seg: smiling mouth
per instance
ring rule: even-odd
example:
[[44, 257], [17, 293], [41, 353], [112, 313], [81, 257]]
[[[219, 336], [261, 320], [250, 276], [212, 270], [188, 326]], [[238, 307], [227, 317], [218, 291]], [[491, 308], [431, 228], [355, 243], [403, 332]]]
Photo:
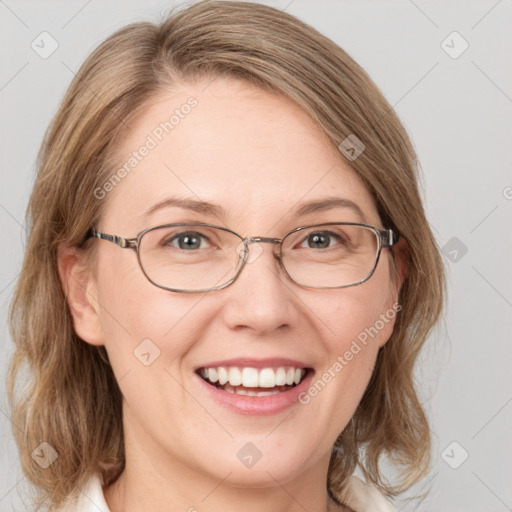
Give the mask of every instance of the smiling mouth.
[[299, 384], [312, 369], [307, 368], [284, 367], [259, 369], [247, 367], [242, 368], [236, 367], [216, 367], [214, 368], [200, 368], [196, 372], [203, 380], [212, 386], [223, 391], [230, 393], [249, 396], [267, 396], [282, 393], [294, 388]]

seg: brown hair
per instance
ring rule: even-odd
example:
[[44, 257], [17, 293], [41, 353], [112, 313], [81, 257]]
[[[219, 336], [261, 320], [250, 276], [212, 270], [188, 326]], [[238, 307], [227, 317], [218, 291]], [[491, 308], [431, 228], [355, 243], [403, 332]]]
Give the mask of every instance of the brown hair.
[[[98, 200], [93, 192], [107, 180], [118, 144], [156, 96], [182, 83], [204, 77], [227, 76], [241, 79], [290, 99], [308, 113], [335, 148], [350, 135], [356, 135], [366, 147], [356, 160], [348, 161], [373, 196], [384, 225], [397, 231], [408, 243], [408, 274], [399, 294], [400, 310], [391, 339], [380, 349], [372, 379], [355, 414], [336, 442], [339, 451], [331, 457], [327, 483], [333, 495], [340, 495], [346, 479], [359, 464], [366, 478], [390, 495], [397, 494], [425, 476], [430, 460], [429, 428], [413, 383], [413, 366], [421, 348], [442, 310], [445, 282], [441, 257], [424, 212], [418, 188], [418, 165], [414, 149], [398, 117], [364, 70], [341, 48], [309, 26], [287, 13], [260, 4], [208, 0], [179, 9], [160, 24], [145, 22], [130, 24], [110, 36], [88, 57], [73, 80], [46, 134], [38, 156], [38, 173], [27, 211], [29, 235], [23, 266], [11, 306], [10, 327], [16, 350], [9, 369], [8, 386], [15, 434], [24, 472], [39, 491], [38, 508], [46, 501], [55, 508], [94, 473], [100, 473], [106, 486], [114, 482], [124, 469], [121, 395], [104, 349], [85, 343], [76, 334], [56, 264], [59, 245], [89, 250], [81, 245], [88, 230], [99, 222], [105, 202]], [[60, 456], [45, 470], [32, 460], [31, 453], [42, 441], [48, 442]], [[386, 482], [379, 465], [383, 455], [403, 469], [395, 486]]]

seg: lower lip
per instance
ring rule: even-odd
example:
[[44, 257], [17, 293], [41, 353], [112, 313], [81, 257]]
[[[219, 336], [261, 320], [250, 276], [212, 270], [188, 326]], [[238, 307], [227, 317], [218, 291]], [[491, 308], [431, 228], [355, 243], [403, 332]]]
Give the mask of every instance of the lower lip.
[[301, 405], [298, 399], [299, 395], [308, 389], [314, 375], [314, 371], [308, 369], [308, 373], [302, 381], [297, 385], [289, 390], [272, 395], [264, 396], [254, 396], [240, 395], [222, 390], [208, 383], [202, 378], [195, 373], [203, 388], [209, 395], [214, 400], [222, 406], [236, 413], [248, 415], [269, 415], [279, 413], [294, 405]]

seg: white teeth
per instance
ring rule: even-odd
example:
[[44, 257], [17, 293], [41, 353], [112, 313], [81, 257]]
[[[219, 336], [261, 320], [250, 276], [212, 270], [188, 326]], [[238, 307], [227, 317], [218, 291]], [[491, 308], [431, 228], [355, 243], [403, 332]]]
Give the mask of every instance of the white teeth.
[[249, 367], [240, 368], [236, 367], [223, 367], [211, 368], [201, 368], [200, 375], [212, 383], [217, 383], [221, 386], [228, 384], [232, 387], [242, 386], [245, 388], [257, 388], [255, 387], [270, 388], [288, 385], [299, 384], [306, 372], [305, 369], [292, 367], [264, 368], [260, 369]]
[[276, 390], [277, 391], [259, 392], [254, 393], [255, 396], [268, 396], [276, 394], [279, 394], [280, 392]]
[[218, 375], [217, 370], [213, 368], [209, 368], [208, 371], [208, 378], [210, 381], [210, 382], [214, 383], [218, 381]]
[[229, 369], [228, 374], [228, 379], [231, 386], [238, 386], [242, 384], [242, 374], [238, 368], [234, 367], [233, 367]]
[[258, 387], [258, 386], [259, 381], [258, 372], [256, 368], [244, 368], [242, 372], [242, 380], [244, 387]]
[[262, 369], [259, 375], [259, 386], [261, 387], [270, 388], [275, 387], [275, 374], [273, 369], [271, 368], [266, 368]]
[[218, 370], [219, 384], [222, 385], [226, 384], [228, 381], [228, 373], [225, 367], [220, 367], [216, 370]]
[[244, 389], [239, 387], [235, 388], [228, 384], [222, 389], [232, 394], [235, 394], [247, 396], [257, 396], [259, 397], [264, 396], [268, 396], [281, 393], [279, 390], [269, 391], [262, 391], [258, 392], [248, 389]]
[[286, 373], [285, 368], [281, 367], [279, 368], [278, 368], [275, 374], [275, 385], [277, 386], [281, 386], [286, 385]]

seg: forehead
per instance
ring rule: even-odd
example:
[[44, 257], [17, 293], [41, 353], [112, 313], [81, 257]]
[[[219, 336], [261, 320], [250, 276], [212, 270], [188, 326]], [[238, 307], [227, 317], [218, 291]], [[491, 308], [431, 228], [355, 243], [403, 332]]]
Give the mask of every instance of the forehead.
[[[141, 230], [167, 218], [169, 222], [197, 219], [200, 212], [195, 215], [175, 205], [156, 210], [154, 223], [146, 212], [169, 197], [208, 202], [220, 206], [226, 218], [222, 219], [232, 228], [243, 225], [248, 228], [269, 229], [278, 222], [295, 224], [291, 212], [298, 209], [302, 204], [316, 199], [337, 197], [358, 204], [368, 222], [378, 222], [378, 216], [371, 196], [361, 181], [306, 113], [289, 100], [237, 80], [218, 77], [214, 80], [185, 85], [154, 100], [118, 147], [113, 174], [121, 175], [106, 195], [107, 206], [104, 220], [110, 226], [127, 231]], [[347, 212], [348, 220], [359, 220]]]

